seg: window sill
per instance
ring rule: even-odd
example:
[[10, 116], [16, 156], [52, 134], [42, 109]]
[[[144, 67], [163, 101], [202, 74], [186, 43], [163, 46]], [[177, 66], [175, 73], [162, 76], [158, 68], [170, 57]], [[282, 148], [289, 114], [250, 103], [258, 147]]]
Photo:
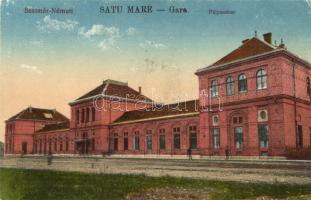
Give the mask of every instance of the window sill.
[[239, 94], [243, 94], [249, 92], [247, 90], [245, 91], [239, 91]]
[[263, 91], [267, 90], [267, 88], [263, 88], [259, 89], [257, 87], [256, 91]]

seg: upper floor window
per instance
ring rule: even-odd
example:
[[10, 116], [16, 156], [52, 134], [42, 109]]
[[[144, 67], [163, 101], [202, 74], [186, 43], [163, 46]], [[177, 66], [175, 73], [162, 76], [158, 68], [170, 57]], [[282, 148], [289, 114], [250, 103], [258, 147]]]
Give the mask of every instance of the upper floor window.
[[213, 97], [218, 96], [218, 85], [217, 80], [212, 80], [211, 83], [211, 96]]
[[246, 92], [247, 90], [247, 79], [245, 74], [241, 74], [240, 76], [239, 74], [238, 81], [238, 88], [239, 92]]
[[227, 95], [233, 95], [234, 93], [234, 81], [232, 77], [230, 75], [228, 78], [227, 76], [226, 83], [226, 91]]
[[311, 93], [311, 88], [310, 83], [310, 79], [311, 78], [307, 77], [307, 93], [310, 97]]
[[257, 71], [256, 76], [257, 84], [257, 88], [258, 90], [262, 89], [266, 89], [267, 87], [267, 75], [265, 70], [263, 69], [261, 69]]
[[84, 109], [82, 109], [81, 114], [81, 123], [84, 123], [85, 119], [85, 113]]
[[76, 110], [76, 122], [79, 123], [79, 114], [80, 116], [79, 110]]
[[86, 120], [84, 121], [89, 122], [89, 117], [90, 109], [88, 107], [86, 110]]
[[92, 107], [92, 121], [95, 121], [95, 118], [96, 112], [94, 107]]

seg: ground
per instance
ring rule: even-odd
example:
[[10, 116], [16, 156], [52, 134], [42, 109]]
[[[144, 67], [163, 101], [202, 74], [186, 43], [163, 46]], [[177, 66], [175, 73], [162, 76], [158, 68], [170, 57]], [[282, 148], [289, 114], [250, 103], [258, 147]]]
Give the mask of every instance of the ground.
[[99, 174], [92, 173], [70, 172], [65, 172], [42, 170], [10, 169], [0, 168], [0, 199], [5, 200], [9, 200], [30, 199], [34, 200], [49, 199], [97, 199], [110, 200], [125, 199], [127, 200], [164, 199], [168, 200], [173, 199], [187, 200], [192, 199], [252, 199], [290, 198], [288, 199], [311, 199], [311, 184], [306, 184], [302, 185], [288, 184], [245, 183], [229, 181], [219, 181], [170, 177], [150, 177], [142, 175]]

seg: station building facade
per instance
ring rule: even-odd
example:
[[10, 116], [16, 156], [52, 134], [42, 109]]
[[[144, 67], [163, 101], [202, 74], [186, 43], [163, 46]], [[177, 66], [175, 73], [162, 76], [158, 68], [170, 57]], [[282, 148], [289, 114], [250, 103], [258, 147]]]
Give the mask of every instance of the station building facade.
[[97, 155], [101, 154], [144, 155], [187, 155], [190, 151], [192, 155], [209, 156], [283, 156], [287, 147], [305, 147], [311, 145], [311, 91], [310, 86], [311, 64], [289, 51], [283, 43], [277, 46], [271, 44], [272, 38], [271, 33], [266, 33], [261, 40], [257, 36], [243, 41], [240, 46], [216, 62], [196, 71], [199, 83], [199, 99], [171, 104], [158, 104], [141, 93], [141, 89], [135, 90], [126, 83], [112, 80], [107, 80], [97, 87], [79, 98], [69, 103], [71, 110], [70, 120], [55, 110], [41, 109], [29, 107], [6, 121], [5, 144], [5, 154], [86, 154]]

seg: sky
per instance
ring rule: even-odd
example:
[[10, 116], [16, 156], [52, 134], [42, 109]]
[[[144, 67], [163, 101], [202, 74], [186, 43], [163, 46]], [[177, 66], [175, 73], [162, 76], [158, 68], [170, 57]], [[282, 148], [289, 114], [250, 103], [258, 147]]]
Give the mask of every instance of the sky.
[[[311, 0], [250, 1], [246, 0], [217, 1], [189, 0], [127, 1], [113, 0], [109, 1], [91, 0], [66, 0], [62, 1], [52, 0], [1, 0], [0, 53], [1, 58], [0, 79], [0, 141], [4, 141], [4, 121], [18, 112], [30, 105], [34, 107], [56, 109], [69, 117], [70, 109], [68, 103], [79, 97], [99, 85], [107, 78], [126, 82], [135, 89], [142, 85], [142, 93], [160, 102], [175, 102], [181, 99], [195, 99], [198, 95], [198, 81], [194, 72], [198, 69], [211, 64], [239, 46], [244, 39], [253, 37], [256, 29], [259, 38], [265, 32], [272, 32], [274, 40], [279, 44], [282, 37], [289, 50], [311, 62]], [[38, 13], [34, 14], [24, 13], [24, 8], [52, 8], [73, 9], [73, 14]], [[127, 13], [127, 6], [141, 6], [143, 5], [152, 6], [153, 13]], [[123, 12], [119, 14], [100, 13], [100, 6], [123, 6]], [[211, 15], [208, 10], [235, 11], [233, 15]], [[187, 9], [187, 13], [170, 13], [168, 10], [170, 6]], [[166, 10], [160, 12], [156, 9]]]

